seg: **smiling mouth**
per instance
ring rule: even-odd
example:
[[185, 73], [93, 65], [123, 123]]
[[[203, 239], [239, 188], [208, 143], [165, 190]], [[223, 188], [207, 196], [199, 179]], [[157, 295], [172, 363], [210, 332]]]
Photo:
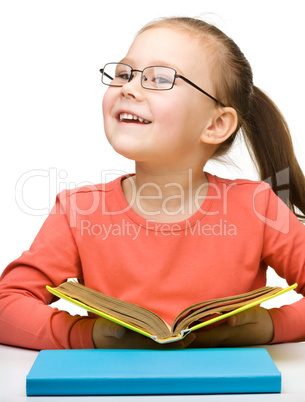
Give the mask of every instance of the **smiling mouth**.
[[122, 122], [134, 123], [147, 124], [151, 123], [151, 122], [140, 117], [136, 115], [128, 113], [120, 113], [118, 117], [119, 121]]

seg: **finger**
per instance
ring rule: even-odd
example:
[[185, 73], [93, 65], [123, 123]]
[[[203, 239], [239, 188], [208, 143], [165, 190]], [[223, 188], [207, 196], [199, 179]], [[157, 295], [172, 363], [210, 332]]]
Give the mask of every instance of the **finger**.
[[185, 348], [189, 347], [196, 339], [196, 334], [192, 332], [193, 333], [188, 334], [182, 341], [182, 347]]
[[126, 331], [124, 327], [111, 321], [101, 318], [99, 323], [101, 331], [101, 335], [108, 337], [114, 337], [118, 339], [122, 339], [124, 336]]
[[250, 309], [249, 309], [237, 314], [227, 318], [227, 324], [232, 327], [248, 324], [257, 322], [257, 309], [259, 309], [259, 307], [254, 307]]
[[190, 347], [192, 348], [196, 348], [207, 347], [207, 348], [221, 346], [221, 345], [228, 337], [230, 333], [234, 328], [229, 327], [227, 323], [225, 323], [221, 325], [222, 326], [212, 328], [211, 330], [200, 331], [196, 331], [196, 339], [191, 343]]

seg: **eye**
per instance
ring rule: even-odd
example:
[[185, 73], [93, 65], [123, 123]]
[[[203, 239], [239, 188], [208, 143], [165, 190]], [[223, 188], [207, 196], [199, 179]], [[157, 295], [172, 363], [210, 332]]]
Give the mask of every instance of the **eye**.
[[159, 66], [155, 66], [157, 67], [148, 67], [144, 70], [143, 75], [143, 80], [145, 83], [145, 87], [152, 89], [171, 89], [175, 78], [175, 70], [172, 69], [167, 67]]
[[156, 83], [154, 84], [161, 85], [165, 85], [172, 84], [172, 77], [170, 77], [162, 75], [156, 75], [153, 80]]
[[116, 74], [116, 78], [120, 78], [119, 79], [128, 81], [130, 77], [130, 73], [128, 72], [121, 72]]
[[131, 69], [124, 65], [118, 65], [115, 72], [115, 79], [118, 79], [124, 81], [128, 81], [130, 78], [130, 74], [131, 74], [130, 70]]

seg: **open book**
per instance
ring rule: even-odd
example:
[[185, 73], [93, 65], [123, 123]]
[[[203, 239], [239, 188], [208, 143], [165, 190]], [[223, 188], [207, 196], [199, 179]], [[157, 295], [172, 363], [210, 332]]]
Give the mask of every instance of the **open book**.
[[214, 323], [245, 310], [258, 305], [265, 301], [280, 295], [288, 291], [297, 287], [297, 283], [284, 289], [277, 287], [264, 287], [244, 294], [205, 301], [189, 306], [176, 317], [171, 327], [156, 314], [148, 309], [139, 306], [101, 293], [84, 286], [74, 281], [68, 281], [55, 288], [46, 285], [47, 290], [58, 297], [65, 299], [87, 310], [146, 336], [151, 338], [159, 343], [167, 343], [176, 341], [182, 339], [190, 332]]

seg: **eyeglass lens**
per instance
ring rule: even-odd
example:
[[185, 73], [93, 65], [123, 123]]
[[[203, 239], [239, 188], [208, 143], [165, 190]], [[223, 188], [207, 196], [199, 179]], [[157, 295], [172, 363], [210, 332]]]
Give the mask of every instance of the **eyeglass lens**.
[[146, 67], [142, 72], [138, 70], [134, 70], [129, 66], [125, 64], [121, 63], [109, 63], [105, 65], [103, 71], [102, 82], [107, 85], [112, 86], [122, 86], [131, 80], [134, 76], [134, 72], [141, 72], [141, 83], [144, 88], [151, 89], [164, 90], [171, 89], [174, 83], [175, 77], [175, 70], [169, 67], [160, 66], [156, 66]]

